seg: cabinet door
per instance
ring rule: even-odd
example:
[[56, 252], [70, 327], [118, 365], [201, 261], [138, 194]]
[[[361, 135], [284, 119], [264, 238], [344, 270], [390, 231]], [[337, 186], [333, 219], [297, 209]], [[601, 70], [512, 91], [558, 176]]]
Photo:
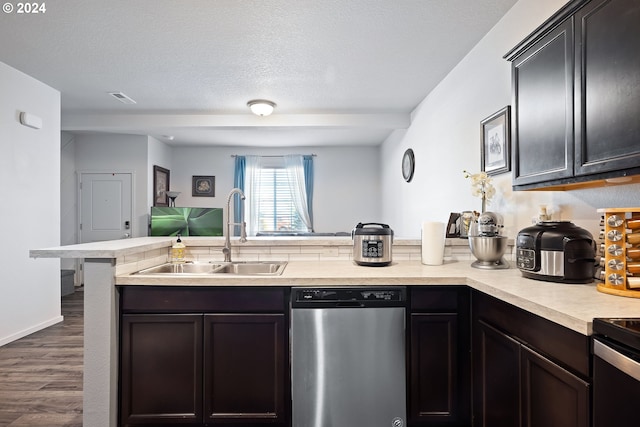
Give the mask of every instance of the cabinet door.
[[411, 424], [422, 423], [429, 425], [445, 425], [457, 421], [459, 416], [459, 382], [458, 355], [460, 350], [458, 346], [458, 314], [427, 314], [420, 313], [411, 315], [411, 342], [410, 411], [409, 416]]
[[202, 315], [122, 315], [121, 363], [121, 426], [139, 425], [186, 424], [201, 425], [202, 421]]
[[205, 422], [217, 425], [233, 424], [247, 426], [264, 424], [286, 426], [288, 422], [286, 399], [288, 401], [288, 347], [285, 332], [285, 314], [211, 314], [205, 315], [204, 340]]
[[535, 352], [523, 346], [522, 351], [522, 427], [589, 427], [589, 384]]
[[470, 293], [466, 286], [428, 286], [410, 288], [409, 340], [408, 383], [409, 390], [408, 409], [408, 426], [469, 426], [471, 422], [471, 408], [470, 309]]
[[514, 154], [513, 163], [513, 184], [517, 186], [536, 183], [573, 176], [574, 137], [573, 128], [573, 19], [569, 19], [525, 51], [513, 63], [513, 102], [514, 106], [513, 125]]
[[485, 427], [511, 427], [520, 426], [520, 344], [516, 341], [492, 327], [481, 321], [476, 321], [474, 325], [474, 341], [473, 346], [474, 370], [474, 425]]
[[576, 175], [581, 175], [640, 167], [640, 54], [640, 0], [593, 0], [576, 13], [576, 71], [575, 76], [576, 98]]

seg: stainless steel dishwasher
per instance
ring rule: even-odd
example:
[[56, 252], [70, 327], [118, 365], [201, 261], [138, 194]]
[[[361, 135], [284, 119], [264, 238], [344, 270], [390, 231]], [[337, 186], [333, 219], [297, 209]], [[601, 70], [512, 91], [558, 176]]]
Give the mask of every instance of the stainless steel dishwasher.
[[336, 288], [292, 288], [291, 346], [293, 427], [401, 427], [405, 425], [406, 413], [405, 320], [406, 289], [402, 287], [360, 287], [353, 286]]

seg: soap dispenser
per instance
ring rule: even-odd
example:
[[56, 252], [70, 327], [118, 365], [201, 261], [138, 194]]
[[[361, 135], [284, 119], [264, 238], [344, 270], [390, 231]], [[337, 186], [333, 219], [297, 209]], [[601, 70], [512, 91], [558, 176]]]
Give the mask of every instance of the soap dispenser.
[[185, 247], [186, 247], [184, 243], [182, 243], [181, 237], [178, 233], [176, 242], [173, 244], [171, 252], [172, 256], [171, 257], [173, 263], [184, 263], [185, 261], [184, 255], [185, 251]]

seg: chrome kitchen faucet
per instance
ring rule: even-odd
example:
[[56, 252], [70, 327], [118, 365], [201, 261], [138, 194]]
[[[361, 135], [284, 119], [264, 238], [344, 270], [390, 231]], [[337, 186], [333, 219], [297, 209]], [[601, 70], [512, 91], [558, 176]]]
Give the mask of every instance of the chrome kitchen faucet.
[[224, 255], [224, 262], [231, 262], [231, 257], [230, 226], [241, 225], [241, 231], [240, 242], [243, 243], [247, 241], [246, 236], [246, 223], [244, 220], [244, 210], [241, 210], [241, 223], [230, 222], [230, 206], [231, 200], [234, 194], [239, 194], [242, 200], [246, 199], [245, 195], [241, 189], [237, 188], [233, 188], [230, 192], [227, 199], [227, 206], [226, 211], [227, 219], [226, 224], [225, 243], [224, 247], [222, 251]]

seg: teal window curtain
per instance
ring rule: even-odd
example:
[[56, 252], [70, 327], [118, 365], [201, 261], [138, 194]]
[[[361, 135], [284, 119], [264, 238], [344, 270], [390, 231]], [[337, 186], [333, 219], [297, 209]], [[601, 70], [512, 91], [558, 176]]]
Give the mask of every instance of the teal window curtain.
[[[246, 161], [246, 156], [235, 156], [234, 181], [234, 187], [240, 189], [245, 192]], [[234, 218], [233, 222], [240, 223], [242, 217], [242, 211], [244, 208], [244, 204], [240, 197], [234, 197]], [[240, 226], [234, 226], [234, 235], [240, 235]]]
[[314, 176], [314, 167], [313, 156], [309, 155], [305, 155], [303, 158], [303, 165], [305, 181], [305, 184], [307, 199], [308, 214], [311, 221], [312, 227], [310, 231], [314, 232], [313, 225], [313, 198]]

